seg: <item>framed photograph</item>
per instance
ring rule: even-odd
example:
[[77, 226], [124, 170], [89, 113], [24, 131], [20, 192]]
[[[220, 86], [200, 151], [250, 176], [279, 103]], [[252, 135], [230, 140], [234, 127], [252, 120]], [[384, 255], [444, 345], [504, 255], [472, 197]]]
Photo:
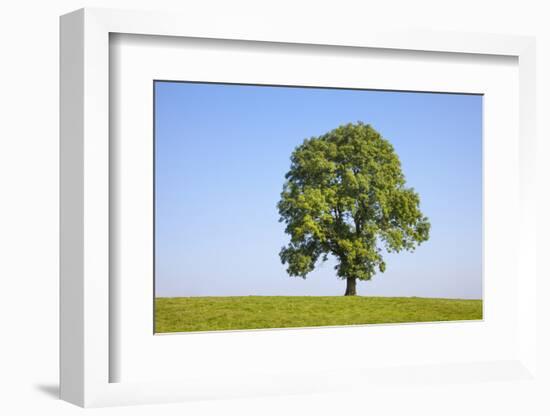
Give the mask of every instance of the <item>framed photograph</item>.
[[332, 391], [368, 386], [424, 384], [443, 383], [458, 379], [471, 383], [503, 380], [536, 382], [536, 302], [534, 170], [535, 51], [533, 38], [499, 35], [371, 31], [346, 32], [282, 30], [275, 25], [242, 27], [237, 34], [229, 22], [206, 26], [188, 16], [86, 8], [61, 17], [61, 398], [84, 407]]

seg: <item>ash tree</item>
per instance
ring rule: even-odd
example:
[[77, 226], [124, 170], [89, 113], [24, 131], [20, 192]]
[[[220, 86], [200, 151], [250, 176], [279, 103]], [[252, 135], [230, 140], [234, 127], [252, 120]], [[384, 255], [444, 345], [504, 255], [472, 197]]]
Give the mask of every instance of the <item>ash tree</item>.
[[383, 273], [387, 267], [382, 255], [384, 248], [387, 252], [414, 251], [415, 247], [429, 238], [430, 224], [419, 208], [420, 198], [413, 188], [407, 187], [400, 161], [391, 143], [385, 139], [371, 126], [360, 122], [341, 126], [321, 136], [307, 139], [292, 152], [290, 169], [287, 174], [278, 206], [280, 221], [286, 224], [286, 233], [290, 235], [290, 243], [280, 251], [280, 260], [285, 264], [289, 275], [305, 278], [315, 267], [319, 260], [326, 261], [330, 253], [337, 261], [335, 268], [339, 278], [346, 280], [345, 296], [356, 295], [356, 280], [371, 280], [377, 271]]

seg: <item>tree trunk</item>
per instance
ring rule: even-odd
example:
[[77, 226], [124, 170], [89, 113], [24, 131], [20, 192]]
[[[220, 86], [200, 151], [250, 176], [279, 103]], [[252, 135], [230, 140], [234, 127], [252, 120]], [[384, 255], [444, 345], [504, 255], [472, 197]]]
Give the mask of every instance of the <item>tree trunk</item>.
[[348, 277], [347, 280], [345, 295], [346, 296], [354, 296], [357, 294], [356, 291], [356, 278], [352, 277]]

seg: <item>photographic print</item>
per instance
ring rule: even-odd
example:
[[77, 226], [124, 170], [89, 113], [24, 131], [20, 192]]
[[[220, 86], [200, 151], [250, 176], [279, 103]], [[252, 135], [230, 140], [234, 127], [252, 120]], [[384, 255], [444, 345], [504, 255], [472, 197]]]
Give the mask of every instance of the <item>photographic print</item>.
[[483, 95], [332, 88], [154, 81], [154, 251], [155, 333], [162, 333], [476, 320], [482, 319], [482, 135]]

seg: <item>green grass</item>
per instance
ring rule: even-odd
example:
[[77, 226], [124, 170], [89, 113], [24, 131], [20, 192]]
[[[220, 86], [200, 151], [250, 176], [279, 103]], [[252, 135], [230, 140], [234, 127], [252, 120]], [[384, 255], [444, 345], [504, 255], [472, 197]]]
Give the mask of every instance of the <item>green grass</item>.
[[155, 329], [156, 333], [169, 332], [202, 331], [271, 328], [303, 327], [341, 325], [466, 320], [482, 320], [482, 300], [472, 300], [402, 297], [350, 297], [336, 296], [332, 297], [296, 296], [245, 296], [243, 297], [197, 297], [157, 298], [155, 302]]

